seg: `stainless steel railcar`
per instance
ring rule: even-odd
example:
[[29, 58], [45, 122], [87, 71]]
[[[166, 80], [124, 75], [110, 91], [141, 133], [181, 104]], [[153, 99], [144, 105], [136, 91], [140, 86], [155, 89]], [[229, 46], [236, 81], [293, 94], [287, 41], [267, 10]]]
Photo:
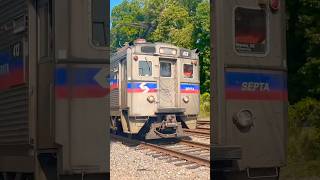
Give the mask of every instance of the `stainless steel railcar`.
[[111, 102], [111, 129], [115, 131], [122, 131], [129, 134], [145, 136], [146, 139], [173, 138], [184, 136], [182, 127], [194, 129], [196, 125], [197, 116], [199, 112], [199, 95], [200, 91], [199, 84], [199, 63], [197, 50], [190, 50], [163, 43], [148, 43], [141, 39], [137, 39], [134, 44], [129, 44], [121, 49], [111, 57]]
[[212, 132], [211, 140], [213, 165], [212, 170], [225, 177], [217, 177], [217, 179], [278, 179], [280, 167], [286, 165], [287, 117], [287, 109], [286, 54], [285, 33], [286, 29], [285, 14], [285, 0], [211, 0], [212, 9], [211, 13], [212, 23], [212, 59], [212, 90], [211, 128]]
[[0, 0], [0, 179], [37, 179], [106, 179], [106, 174], [109, 168], [108, 157], [108, 137], [106, 133], [108, 126], [105, 120], [109, 117], [107, 112], [108, 106], [106, 77], [108, 72], [108, 61], [109, 57], [107, 48], [108, 16], [107, 9], [108, 1], [104, 0]]

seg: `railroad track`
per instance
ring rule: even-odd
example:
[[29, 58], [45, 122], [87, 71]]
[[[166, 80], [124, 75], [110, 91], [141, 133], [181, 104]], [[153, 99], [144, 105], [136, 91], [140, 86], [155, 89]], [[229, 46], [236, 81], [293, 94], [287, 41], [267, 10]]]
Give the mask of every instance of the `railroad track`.
[[202, 138], [210, 138], [210, 129], [206, 128], [198, 128], [196, 129], [183, 129], [184, 132], [188, 135], [194, 136]]
[[197, 127], [197, 129], [201, 129], [210, 130], [210, 121], [197, 121], [196, 129]]
[[198, 119], [197, 124], [198, 125], [210, 125], [210, 121], [199, 121]]
[[125, 137], [111, 134], [111, 139], [132, 145], [137, 146], [137, 149], [147, 151], [147, 155], [149, 155], [160, 160], [166, 160], [166, 162], [173, 163], [178, 166], [186, 166], [187, 169], [194, 169], [203, 166], [210, 167], [210, 144], [204, 144], [187, 140], [183, 140], [171, 142], [150, 143], [148, 142], [135, 140], [133, 139], [129, 139]]

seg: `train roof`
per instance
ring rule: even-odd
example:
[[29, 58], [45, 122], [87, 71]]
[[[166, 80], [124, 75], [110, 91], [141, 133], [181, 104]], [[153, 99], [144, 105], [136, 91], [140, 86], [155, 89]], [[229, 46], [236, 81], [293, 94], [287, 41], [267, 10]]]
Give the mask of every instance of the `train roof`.
[[[139, 54], [155, 55], [162, 56], [166, 56], [166, 57], [170, 56], [174, 58], [181, 58], [198, 59], [198, 50], [196, 49], [193, 50], [180, 47], [174, 45], [169, 43], [159, 42], [153, 42], [155, 43], [143, 41], [141, 42], [126, 43], [123, 47], [118, 49], [117, 52], [113, 53], [111, 56], [111, 62], [122, 57], [126, 55], [127, 51], [127, 49], [132, 48], [130, 49], [135, 49], [134, 53]], [[141, 47], [145, 47], [153, 48], [154, 46], [154, 51], [149, 50], [143, 51]], [[169, 54], [164, 52], [167, 51], [170, 50], [176, 53]], [[163, 52], [161, 54], [161, 48]]]

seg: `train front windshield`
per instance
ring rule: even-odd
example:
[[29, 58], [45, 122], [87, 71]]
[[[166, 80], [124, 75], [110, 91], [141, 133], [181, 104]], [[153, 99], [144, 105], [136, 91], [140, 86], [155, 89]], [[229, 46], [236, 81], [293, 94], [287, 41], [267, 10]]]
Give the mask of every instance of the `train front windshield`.
[[238, 7], [235, 11], [235, 48], [238, 53], [262, 54], [266, 54], [267, 36], [267, 19], [265, 10], [261, 9], [251, 9]]
[[191, 64], [184, 64], [183, 66], [183, 70], [184, 78], [193, 78], [193, 65]]

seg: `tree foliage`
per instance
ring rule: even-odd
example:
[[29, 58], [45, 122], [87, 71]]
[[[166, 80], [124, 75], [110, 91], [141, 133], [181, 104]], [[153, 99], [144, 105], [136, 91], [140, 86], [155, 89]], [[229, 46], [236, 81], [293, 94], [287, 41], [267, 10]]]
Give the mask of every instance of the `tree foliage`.
[[164, 42], [171, 43], [177, 46], [192, 49], [199, 49], [200, 53], [200, 65], [201, 92], [209, 92], [210, 86], [210, 18], [210, 11], [209, 0], [130, 0], [125, 0], [113, 9], [111, 15], [112, 26], [111, 33], [111, 49], [114, 51], [125, 43], [130, 42], [138, 38], [144, 38], [148, 41], [153, 42]]
[[320, 120], [320, 101], [312, 98], [306, 98], [291, 106], [290, 105], [289, 112], [288, 125], [289, 129], [288, 133], [288, 166], [284, 170], [283, 176], [289, 178], [298, 178], [314, 176], [320, 176]]
[[320, 25], [320, 1], [310, 0], [287, 0], [288, 27], [287, 36], [287, 52], [288, 58], [289, 82], [289, 99], [291, 103], [296, 102], [305, 97], [309, 97], [320, 98]]

